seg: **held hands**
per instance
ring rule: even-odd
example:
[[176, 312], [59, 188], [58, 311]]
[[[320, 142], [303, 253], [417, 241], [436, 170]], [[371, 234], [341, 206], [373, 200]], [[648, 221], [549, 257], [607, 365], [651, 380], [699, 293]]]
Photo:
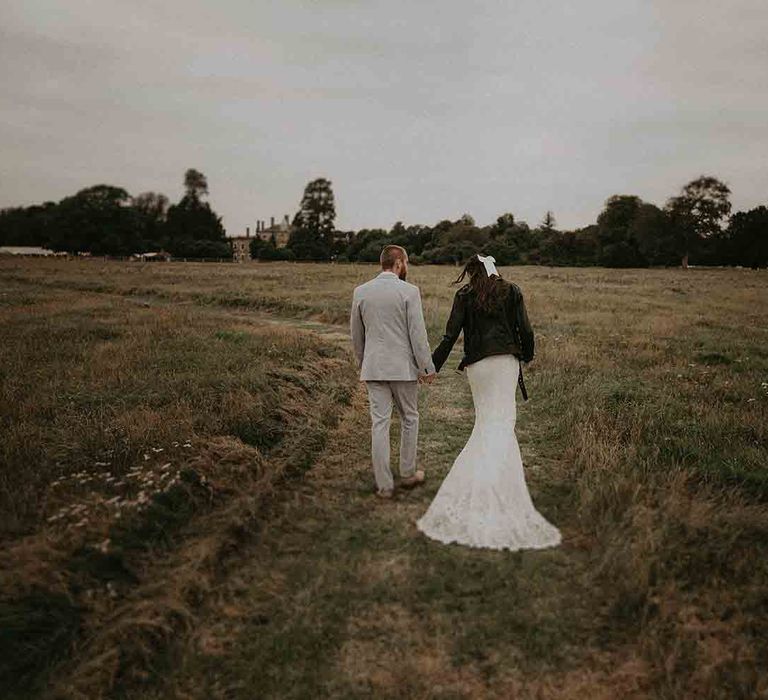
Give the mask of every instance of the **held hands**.
[[438, 374], [434, 373], [419, 376], [418, 381], [419, 384], [432, 384], [435, 380]]

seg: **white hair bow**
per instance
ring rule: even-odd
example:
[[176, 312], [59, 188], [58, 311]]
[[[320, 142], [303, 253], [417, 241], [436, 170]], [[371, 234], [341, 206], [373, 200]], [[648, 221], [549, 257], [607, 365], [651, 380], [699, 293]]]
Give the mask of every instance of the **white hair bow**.
[[484, 256], [477, 254], [478, 259], [484, 266], [488, 277], [495, 275], [500, 276], [495, 265], [495, 258], [492, 256]]

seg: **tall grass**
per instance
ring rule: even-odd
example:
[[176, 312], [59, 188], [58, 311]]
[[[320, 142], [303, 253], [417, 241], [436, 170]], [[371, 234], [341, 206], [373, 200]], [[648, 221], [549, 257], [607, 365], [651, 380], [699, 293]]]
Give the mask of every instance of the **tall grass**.
[[307, 333], [190, 306], [137, 304], [130, 299], [0, 280], [3, 341], [0, 347], [0, 514], [0, 688], [9, 693], [29, 693], [46, 685], [49, 672], [71, 657], [58, 690], [73, 697], [96, 697], [127, 672], [145, 670], [160, 643], [193, 619], [194, 600], [213, 584], [221, 561], [243, 535], [260, 525], [260, 512], [282, 480], [309, 467], [342, 405], [348, 398], [352, 376], [346, 355], [335, 346]]

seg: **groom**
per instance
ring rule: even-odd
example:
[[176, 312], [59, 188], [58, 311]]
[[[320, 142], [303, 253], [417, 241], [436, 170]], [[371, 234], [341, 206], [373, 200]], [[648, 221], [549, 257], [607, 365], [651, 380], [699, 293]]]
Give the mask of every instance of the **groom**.
[[426, 332], [419, 289], [406, 281], [408, 269], [408, 256], [404, 247], [389, 244], [383, 248], [380, 258], [382, 273], [354, 290], [350, 322], [352, 343], [360, 370], [360, 379], [367, 383], [372, 427], [371, 453], [378, 497], [391, 498], [395, 489], [390, 465], [390, 422], [393, 403], [401, 417], [400, 486], [409, 488], [425, 482], [424, 472], [416, 469], [416, 453], [419, 421], [417, 395], [417, 382], [431, 383], [436, 375]]

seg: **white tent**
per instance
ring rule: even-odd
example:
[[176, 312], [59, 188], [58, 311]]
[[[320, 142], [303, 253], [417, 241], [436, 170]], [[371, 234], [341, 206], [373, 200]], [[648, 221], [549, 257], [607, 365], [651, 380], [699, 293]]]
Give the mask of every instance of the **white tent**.
[[0, 246], [0, 255], [40, 256], [48, 256], [57, 255], [54, 251], [40, 247], [24, 246]]

